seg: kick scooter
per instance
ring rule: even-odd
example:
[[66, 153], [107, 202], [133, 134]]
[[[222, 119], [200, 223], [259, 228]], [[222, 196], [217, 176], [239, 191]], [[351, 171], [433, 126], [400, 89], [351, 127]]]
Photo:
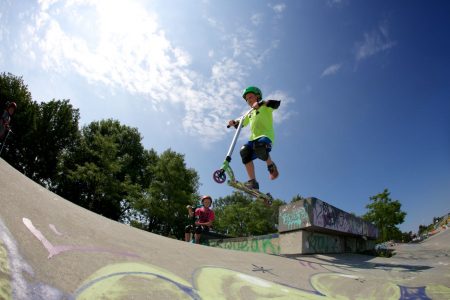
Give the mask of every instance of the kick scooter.
[[[270, 193], [265, 193], [258, 191], [260, 190], [251, 189], [244, 185], [244, 183], [237, 181], [234, 175], [234, 173], [230, 165], [232, 153], [233, 153], [236, 143], [240, 133], [243, 126], [243, 120], [254, 110], [251, 109], [239, 118], [235, 133], [225, 159], [220, 169], [216, 170], [213, 174], [213, 178], [215, 182], [221, 184], [225, 182], [228, 174], [229, 179], [227, 183], [234, 188], [238, 190], [242, 191], [255, 198], [262, 201], [269, 206], [273, 203], [273, 198]], [[230, 124], [226, 127], [229, 128]]]

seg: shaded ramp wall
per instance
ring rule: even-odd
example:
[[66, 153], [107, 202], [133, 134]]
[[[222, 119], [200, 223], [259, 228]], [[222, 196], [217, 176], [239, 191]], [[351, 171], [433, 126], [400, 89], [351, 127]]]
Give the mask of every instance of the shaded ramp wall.
[[374, 225], [318, 199], [313, 197], [302, 200], [280, 207], [279, 214], [279, 227], [280, 239], [279, 239], [281, 254], [329, 253], [356, 252], [360, 252], [374, 248], [374, 241], [378, 236], [378, 230]]

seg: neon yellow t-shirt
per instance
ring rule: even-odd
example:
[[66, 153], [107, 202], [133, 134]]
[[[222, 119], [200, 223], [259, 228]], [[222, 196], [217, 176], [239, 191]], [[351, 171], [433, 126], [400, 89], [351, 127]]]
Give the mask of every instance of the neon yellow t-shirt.
[[261, 137], [266, 137], [270, 139], [274, 144], [274, 137], [275, 137], [273, 125], [273, 118], [272, 114], [274, 110], [273, 108], [263, 105], [257, 110], [253, 110], [243, 121], [243, 126], [251, 125], [250, 126], [251, 135], [249, 140], [252, 141], [257, 139]]

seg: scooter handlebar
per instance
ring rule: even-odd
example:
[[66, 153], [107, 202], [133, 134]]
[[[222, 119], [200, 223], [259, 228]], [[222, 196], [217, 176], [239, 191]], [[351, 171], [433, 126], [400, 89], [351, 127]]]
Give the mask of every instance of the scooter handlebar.
[[227, 128], [231, 128], [229, 127], [234, 126], [236, 129], [237, 127], [238, 126], [240, 121], [242, 120], [254, 110], [256, 109], [252, 108], [248, 111], [236, 121], [235, 119], [235, 125], [227, 125]]

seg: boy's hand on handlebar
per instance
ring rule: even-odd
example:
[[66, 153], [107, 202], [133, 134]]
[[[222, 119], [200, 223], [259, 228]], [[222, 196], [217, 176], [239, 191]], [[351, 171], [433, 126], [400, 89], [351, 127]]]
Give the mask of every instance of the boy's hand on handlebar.
[[227, 127], [230, 128], [228, 127], [234, 126], [236, 129], [239, 123], [238, 121], [234, 120], [229, 120], [228, 125]]

